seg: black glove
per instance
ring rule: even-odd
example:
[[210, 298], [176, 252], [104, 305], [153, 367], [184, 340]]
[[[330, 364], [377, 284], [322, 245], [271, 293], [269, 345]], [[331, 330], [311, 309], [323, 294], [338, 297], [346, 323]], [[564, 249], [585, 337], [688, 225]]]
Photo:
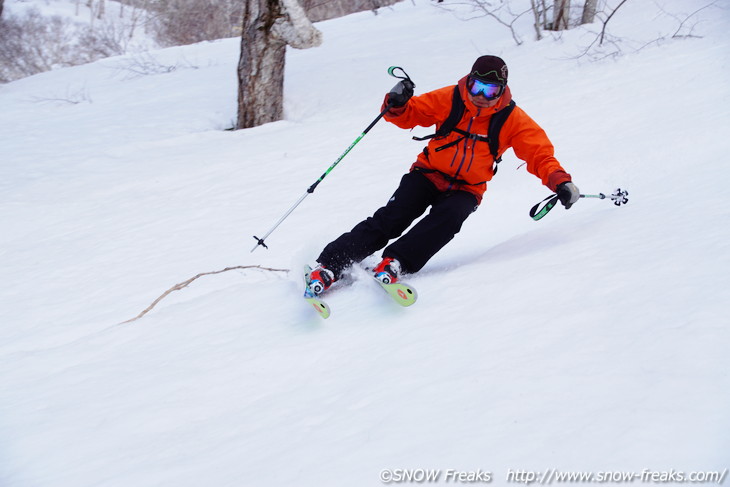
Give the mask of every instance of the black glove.
[[394, 107], [403, 107], [413, 95], [415, 86], [413, 82], [408, 79], [405, 79], [398, 82], [391, 90], [388, 95], [388, 102]]
[[564, 182], [559, 185], [556, 190], [557, 195], [560, 201], [567, 210], [580, 198], [580, 194], [579, 190], [576, 185], [569, 181], [568, 182]]

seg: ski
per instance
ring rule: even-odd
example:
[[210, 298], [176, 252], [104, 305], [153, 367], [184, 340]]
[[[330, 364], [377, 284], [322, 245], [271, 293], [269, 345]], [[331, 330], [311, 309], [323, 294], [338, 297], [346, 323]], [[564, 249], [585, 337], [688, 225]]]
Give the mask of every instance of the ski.
[[388, 294], [396, 303], [404, 307], [412, 306], [417, 300], [417, 292], [413, 287], [403, 282], [389, 283], [385, 283], [374, 277], [373, 278]]
[[[413, 305], [416, 301], [418, 296], [416, 291], [413, 287], [406, 283], [401, 282], [391, 283], [384, 283], [373, 276], [373, 280], [399, 305], [405, 307]], [[303, 276], [305, 289], [303, 297], [317, 312], [323, 319], [327, 319], [331, 313], [330, 306], [317, 295], [312, 290], [309, 286], [309, 279], [312, 269], [309, 265], [304, 265]]]
[[305, 289], [303, 298], [312, 305], [312, 306], [323, 319], [325, 319], [329, 317], [331, 313], [329, 306], [314, 293], [309, 286], [309, 276], [312, 270], [309, 265], [304, 265], [304, 274], [303, 274]]

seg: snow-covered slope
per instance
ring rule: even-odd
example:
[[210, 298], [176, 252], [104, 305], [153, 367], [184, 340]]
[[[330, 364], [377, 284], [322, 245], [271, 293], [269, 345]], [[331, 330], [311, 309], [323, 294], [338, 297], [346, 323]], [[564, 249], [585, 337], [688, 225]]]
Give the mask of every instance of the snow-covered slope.
[[[247, 130], [227, 132], [235, 117], [238, 39], [152, 52], [161, 73], [139, 76], [130, 71], [130, 58], [115, 58], [0, 85], [0, 235], [0, 486], [379, 486], [381, 469], [416, 468], [491, 472], [494, 485], [505, 485], [510, 471], [551, 469], [591, 471], [720, 471], [730, 466], [728, 320], [730, 253], [726, 188], [730, 104], [729, 11], [721, 4], [700, 13], [693, 38], [664, 40], [618, 58], [593, 62], [569, 57], [589, 41], [585, 31], [566, 32], [560, 40], [515, 46], [509, 32], [484, 19], [465, 22], [424, 0], [317, 24], [326, 37], [321, 48], [287, 52], [286, 120]], [[514, 99], [548, 131], [560, 159], [584, 193], [609, 192], [619, 186], [630, 190], [630, 204], [618, 209], [606, 201], [582, 200], [570, 212], [558, 208], [537, 223], [526, 212], [549, 192], [509, 152], [482, 205], [455, 240], [409, 281], [419, 290], [419, 302], [408, 310], [397, 307], [358, 270], [351, 285], [330, 294], [333, 317], [323, 322], [300, 298], [299, 266], [314, 260], [323, 245], [384, 204], [422, 146], [408, 133], [384, 122], [377, 125], [316, 190], [254, 254], [252, 234], [263, 234], [375, 117], [383, 95], [394, 83], [387, 66], [404, 66], [422, 92], [456, 82], [479, 54], [499, 54], [508, 61]], [[656, 3], [673, 13], [691, 14], [703, 1], [630, 2], [610, 25], [640, 45], [678, 24], [670, 15], [654, 15]], [[292, 272], [240, 269], [203, 277], [165, 298], [143, 318], [124, 325], [170, 287], [200, 273], [253, 264]]]

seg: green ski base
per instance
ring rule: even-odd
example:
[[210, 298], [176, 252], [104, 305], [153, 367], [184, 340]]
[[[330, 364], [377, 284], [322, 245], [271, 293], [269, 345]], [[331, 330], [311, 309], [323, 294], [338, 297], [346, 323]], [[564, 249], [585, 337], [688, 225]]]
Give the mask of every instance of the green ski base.
[[404, 307], [412, 306], [417, 300], [417, 294], [414, 288], [405, 283], [399, 282], [388, 284], [383, 283], [379, 280], [375, 279], [378, 284], [387, 292], [396, 303]]

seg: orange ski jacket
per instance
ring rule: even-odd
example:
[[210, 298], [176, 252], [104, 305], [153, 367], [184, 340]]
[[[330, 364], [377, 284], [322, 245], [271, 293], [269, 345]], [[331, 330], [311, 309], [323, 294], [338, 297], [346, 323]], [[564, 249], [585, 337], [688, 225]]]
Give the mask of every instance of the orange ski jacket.
[[[494, 159], [486, 142], [467, 138], [441, 151], [435, 150], [463, 136], [453, 130], [448, 136], [432, 138], [412, 166], [410, 171], [421, 171], [442, 191], [461, 190], [473, 193], [479, 202], [487, 188], [487, 182], [493, 178]], [[512, 148], [516, 156], [527, 163], [527, 170], [538, 177], [550, 190], [555, 191], [558, 185], [572, 179], [554, 156], [554, 148], [543, 129], [517, 105], [500, 130], [498, 155], [502, 155], [508, 148]], [[454, 84], [412, 98], [402, 107], [392, 108], [385, 114], [385, 119], [401, 128], [410, 129], [418, 126], [429, 127], [434, 125], [438, 128], [447, 118], [451, 110]], [[491, 116], [508, 105], [512, 98], [509, 87], [506, 88], [497, 105], [491, 108], [478, 108], [467, 97], [466, 76], [457, 82], [465, 107], [464, 113], [456, 128], [485, 137]], [[382, 109], [387, 103], [387, 96]]]

